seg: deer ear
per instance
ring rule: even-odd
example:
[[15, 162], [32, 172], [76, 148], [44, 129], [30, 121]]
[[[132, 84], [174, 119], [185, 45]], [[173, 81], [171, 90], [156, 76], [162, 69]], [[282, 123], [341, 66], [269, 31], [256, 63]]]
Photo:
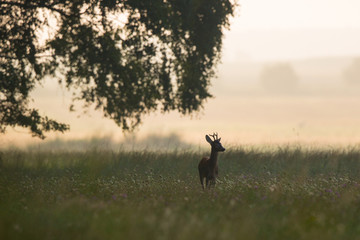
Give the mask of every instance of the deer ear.
[[206, 141], [211, 144], [212, 144], [213, 141], [211, 139], [207, 134], [206, 137]]

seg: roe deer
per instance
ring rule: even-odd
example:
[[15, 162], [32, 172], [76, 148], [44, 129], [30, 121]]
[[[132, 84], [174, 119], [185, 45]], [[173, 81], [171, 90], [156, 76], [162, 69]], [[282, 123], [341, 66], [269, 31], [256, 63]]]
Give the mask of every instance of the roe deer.
[[[218, 163], [217, 165], [218, 152], [223, 152], [226, 150], [225, 149], [220, 142], [221, 138], [218, 138], [218, 134], [214, 133], [215, 134], [211, 135], [210, 134], [205, 136], [206, 140], [211, 146], [211, 152], [210, 157], [203, 157], [198, 166], [200, 180], [203, 190], [204, 186], [203, 181], [205, 177], [206, 179], [206, 187], [209, 188], [212, 186], [215, 186], [216, 180], [217, 175], [218, 177]], [[215, 140], [213, 140], [208, 136], [210, 135]]]

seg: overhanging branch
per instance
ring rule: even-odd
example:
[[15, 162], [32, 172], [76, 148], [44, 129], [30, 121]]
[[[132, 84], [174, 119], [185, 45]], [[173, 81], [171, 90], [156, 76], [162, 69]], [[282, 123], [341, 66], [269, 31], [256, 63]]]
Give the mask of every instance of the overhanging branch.
[[[25, 56], [22, 58], [15, 57], [2, 54], [0, 54], [0, 58], [10, 59], [17, 60], [26, 58], [29, 56]], [[54, 55], [36, 55], [33, 57], [38, 58], [54, 57], [52, 56]]]
[[54, 7], [55, 6], [43, 3], [35, 4], [31, 3], [23, 4], [25, 3], [16, 2], [4, 1], [0, 1], [0, 6], [3, 5], [17, 6], [25, 9], [28, 8], [34, 9], [41, 8], [45, 8], [58, 13], [65, 17], [70, 17], [70, 15], [69, 15], [65, 12], [64, 11]]

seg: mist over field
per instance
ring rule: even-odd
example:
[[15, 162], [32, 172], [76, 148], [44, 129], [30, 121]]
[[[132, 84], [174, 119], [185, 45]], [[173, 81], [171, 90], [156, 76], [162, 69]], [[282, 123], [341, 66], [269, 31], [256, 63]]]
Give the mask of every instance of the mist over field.
[[125, 152], [134, 151], [154, 151], [158, 152], [179, 151], [190, 151], [199, 150], [201, 147], [182, 141], [180, 136], [173, 134], [164, 136], [156, 135], [150, 135], [144, 138], [140, 139], [133, 135], [128, 136], [122, 140], [116, 141], [111, 135], [99, 137], [94, 136], [89, 138], [83, 139], [64, 140], [60, 138], [45, 141], [33, 144], [28, 144], [21, 148], [22, 150], [46, 152], [48, 151], [53, 152], [72, 151], [76, 152], [97, 151], [112, 151], [116, 152], [127, 151]]
[[[360, 83], [359, 64], [355, 55], [346, 57], [327, 57], [280, 61], [232, 61], [224, 63], [218, 67], [218, 78], [213, 81], [212, 91], [214, 98], [209, 100], [200, 114], [188, 117], [173, 113], [163, 115], [159, 113], [152, 114], [145, 117], [142, 125], [133, 133], [124, 136], [120, 129], [110, 120], [103, 118], [101, 113], [93, 111], [83, 114], [79, 105], [76, 112], [69, 112], [70, 100], [70, 94], [51, 79], [35, 91], [34, 96], [35, 100], [33, 104], [43, 111], [65, 122], [71, 123], [71, 131], [63, 134], [50, 134], [46, 141], [88, 141], [92, 138], [111, 137], [113, 142], [126, 142], [130, 140], [127, 136], [134, 136], [138, 139], [145, 139], [154, 135], [167, 138], [171, 134], [178, 136], [179, 141], [197, 146], [206, 146], [203, 135], [216, 131], [223, 135], [223, 140], [232, 145], [243, 144], [294, 144], [337, 145], [357, 144], [360, 139], [360, 127], [358, 123], [360, 119], [360, 98], [358, 93], [360, 89]], [[17, 129], [0, 138], [2, 145], [23, 147], [28, 144], [41, 144], [40, 140], [31, 138], [25, 130]], [[156, 147], [156, 143], [148, 144], [139, 143], [140, 148]], [[170, 143], [171, 148], [175, 147], [174, 143]]]

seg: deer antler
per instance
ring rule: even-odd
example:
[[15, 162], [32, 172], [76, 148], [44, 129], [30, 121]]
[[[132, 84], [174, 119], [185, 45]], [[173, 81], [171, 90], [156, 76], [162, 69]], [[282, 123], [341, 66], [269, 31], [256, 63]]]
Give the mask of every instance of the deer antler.
[[217, 140], [218, 140], [218, 133], [214, 133], [211, 135], [210, 133], [209, 136], [213, 137], [214, 141]]
[[214, 139], [215, 140], [214, 134], [207, 134]]

